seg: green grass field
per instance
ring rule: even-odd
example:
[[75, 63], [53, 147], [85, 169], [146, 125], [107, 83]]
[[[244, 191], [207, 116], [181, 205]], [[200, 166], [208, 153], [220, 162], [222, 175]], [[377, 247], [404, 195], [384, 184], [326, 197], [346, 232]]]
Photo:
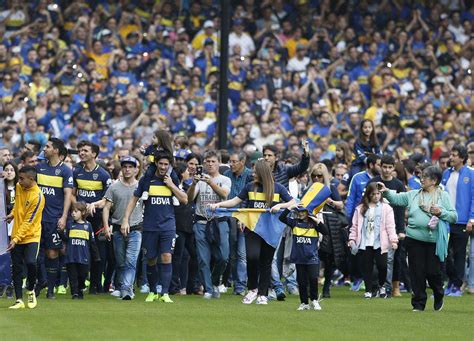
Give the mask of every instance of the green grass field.
[[474, 339], [472, 326], [474, 315], [474, 296], [466, 296], [459, 298], [446, 298], [443, 311], [435, 313], [432, 309], [433, 300], [429, 299], [426, 312], [412, 312], [408, 293], [401, 298], [364, 300], [361, 292], [354, 293], [345, 288], [332, 289], [332, 298], [321, 301], [323, 311], [295, 311], [300, 302], [297, 296], [291, 296], [284, 302], [271, 301], [268, 306], [242, 305], [239, 297], [226, 294], [219, 300], [204, 301], [200, 296], [173, 296], [175, 304], [153, 303], [144, 303], [145, 295], [138, 295], [134, 301], [121, 301], [108, 295], [88, 296], [82, 301], [71, 300], [69, 295], [63, 295], [54, 300], [46, 300], [43, 293], [38, 300], [38, 307], [33, 310], [28, 309], [13, 311], [7, 309], [13, 300], [0, 299], [0, 340], [84, 340], [88, 339], [117, 340], [179, 339], [184, 340], [236, 340], [273, 339], [298, 340], [303, 339], [314, 340], [318, 338], [329, 339], [412, 339]]

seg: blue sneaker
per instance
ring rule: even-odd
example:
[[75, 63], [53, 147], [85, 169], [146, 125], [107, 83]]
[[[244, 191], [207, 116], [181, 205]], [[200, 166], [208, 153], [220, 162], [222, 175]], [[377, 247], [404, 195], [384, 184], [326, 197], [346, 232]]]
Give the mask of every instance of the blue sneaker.
[[446, 296], [453, 297], [461, 297], [463, 294], [461, 290], [460, 289], [460, 288], [453, 286], [451, 292]]
[[363, 282], [361, 279], [358, 279], [354, 281], [352, 285], [350, 290], [353, 291], [359, 291]]
[[444, 293], [444, 295], [449, 296], [450, 296], [451, 293], [454, 287], [452, 284], [447, 284], [449, 285], [445, 288]]

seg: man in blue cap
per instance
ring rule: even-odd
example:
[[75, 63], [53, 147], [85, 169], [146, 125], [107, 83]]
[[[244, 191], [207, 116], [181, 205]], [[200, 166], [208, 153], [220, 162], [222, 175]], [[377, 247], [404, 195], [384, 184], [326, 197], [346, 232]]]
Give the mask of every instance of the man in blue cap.
[[137, 176], [139, 172], [139, 162], [133, 156], [125, 156], [120, 159], [122, 177], [109, 187], [104, 197], [106, 201], [103, 211], [103, 225], [108, 239], [113, 233], [113, 239], [116, 262], [117, 279], [114, 292], [112, 294], [125, 300], [130, 300], [134, 297], [133, 288], [133, 284], [135, 277], [137, 260], [140, 250], [142, 238], [142, 213], [143, 209], [141, 200], [138, 201], [130, 216], [129, 223], [130, 226], [129, 231], [122, 229], [122, 224], [127, 205], [138, 185]]

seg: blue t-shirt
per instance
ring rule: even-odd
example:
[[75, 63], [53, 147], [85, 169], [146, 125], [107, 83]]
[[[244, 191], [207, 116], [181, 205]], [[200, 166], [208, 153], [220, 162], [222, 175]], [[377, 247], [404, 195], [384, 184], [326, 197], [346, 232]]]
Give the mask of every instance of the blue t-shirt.
[[[265, 195], [263, 188], [260, 184], [255, 187], [255, 181], [247, 184], [237, 196], [243, 201], [247, 202], [246, 208], [251, 208], [264, 209], [269, 208], [266, 202]], [[278, 183], [275, 183], [273, 200], [272, 201], [271, 207], [279, 203], [291, 201], [293, 199], [288, 190], [282, 185]]]
[[91, 253], [90, 251], [91, 243], [94, 243], [94, 235], [92, 227], [89, 222], [82, 223], [78, 223], [72, 222], [67, 225], [64, 234], [64, 238], [67, 242], [66, 247], [66, 263], [72, 263], [89, 264], [91, 260]]
[[[151, 178], [142, 177], [139, 182], [137, 188], [134, 193], [134, 196], [140, 198], [145, 191], [148, 191], [149, 196], [144, 205], [143, 231], [168, 231], [176, 229], [174, 208], [172, 200], [173, 194], [171, 189], [164, 183], [162, 179], [158, 177], [154, 174]], [[174, 183], [177, 187], [179, 185], [178, 181], [172, 177]]]
[[83, 201], [87, 203], [93, 203], [102, 199], [106, 191], [112, 182], [109, 173], [105, 169], [98, 165], [91, 171], [87, 171], [80, 165], [75, 168], [73, 173], [74, 181], [74, 188], [77, 188], [77, 201]]
[[36, 165], [37, 177], [37, 183], [44, 195], [45, 199], [45, 205], [42, 216], [42, 221], [52, 223], [56, 223], [63, 213], [64, 205], [64, 188], [73, 188], [73, 177], [72, 170], [61, 161], [57, 166], [52, 166], [46, 162]]
[[[318, 249], [319, 234], [317, 230], [317, 224], [310, 218], [303, 220], [290, 217], [290, 210], [285, 210], [280, 216], [280, 220], [290, 227], [292, 228], [293, 242], [290, 258], [290, 262], [297, 264], [319, 264]], [[323, 233], [327, 233], [326, 229], [322, 229]]]

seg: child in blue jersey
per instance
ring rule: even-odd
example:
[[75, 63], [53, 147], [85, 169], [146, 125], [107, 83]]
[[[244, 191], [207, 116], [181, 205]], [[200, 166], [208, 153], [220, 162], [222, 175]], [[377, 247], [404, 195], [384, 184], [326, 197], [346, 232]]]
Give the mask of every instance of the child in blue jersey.
[[[148, 157], [149, 165], [143, 177], [148, 183], [156, 171], [156, 166], [154, 162], [154, 154], [156, 150], [163, 150], [169, 153], [173, 156], [173, 148], [172, 137], [167, 131], [163, 130], [157, 130], [154, 134], [152, 138], [152, 144], [145, 148], [143, 145], [140, 149], [143, 155]], [[177, 180], [178, 178], [176, 173], [172, 176], [173, 169], [174, 168], [170, 167], [167, 174], [173, 177], [172, 178]], [[148, 200], [149, 194], [148, 189], [142, 193], [142, 200]]]
[[[328, 235], [328, 230], [323, 221], [321, 213], [316, 216], [310, 215], [304, 207], [294, 204], [288, 208], [281, 214], [279, 219], [288, 226], [292, 228], [293, 236], [293, 244], [290, 258], [290, 262], [296, 264], [297, 278], [299, 289], [300, 301], [301, 303], [297, 310], [322, 310], [318, 298], [318, 292], [319, 262], [318, 251], [319, 234]], [[310, 305], [308, 301], [308, 287], [309, 291]], [[290, 217], [290, 213], [293, 209], [292, 217]]]
[[85, 287], [85, 280], [89, 271], [89, 267], [91, 260], [98, 261], [99, 255], [95, 242], [93, 230], [91, 224], [85, 220], [87, 213], [86, 203], [82, 202], [77, 202], [72, 204], [71, 215], [73, 219], [73, 223], [69, 224], [64, 231], [64, 238], [67, 242], [66, 247], [66, 263], [71, 289], [72, 299], [83, 299], [83, 290]]
[[381, 155], [380, 144], [379, 144], [376, 136], [374, 123], [369, 119], [363, 119], [360, 125], [359, 137], [356, 141], [354, 147], [354, 159], [351, 166], [351, 178], [357, 173], [363, 170], [366, 165], [367, 155], [372, 154]]

